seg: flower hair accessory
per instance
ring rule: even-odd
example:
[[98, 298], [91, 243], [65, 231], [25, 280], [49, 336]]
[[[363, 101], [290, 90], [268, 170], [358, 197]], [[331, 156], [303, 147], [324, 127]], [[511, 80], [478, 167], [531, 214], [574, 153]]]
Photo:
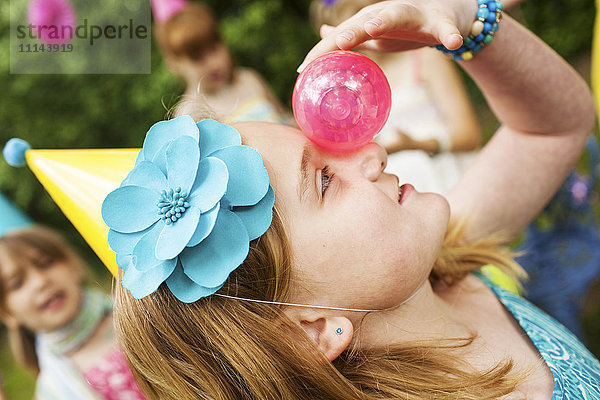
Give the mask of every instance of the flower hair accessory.
[[152, 126], [148, 132], [133, 169], [117, 189], [108, 194], [102, 205], [102, 217], [110, 229], [108, 235], [109, 246], [117, 253], [117, 263], [124, 271], [122, 285], [136, 298], [142, 298], [154, 292], [164, 281], [175, 297], [184, 302], [192, 302], [212, 294], [221, 288], [230, 273], [244, 261], [249, 251], [249, 242], [263, 235], [271, 224], [274, 196], [262, 158], [256, 150], [241, 144], [241, 137], [234, 128], [208, 119], [195, 123], [190, 116], [182, 116], [172, 120], [159, 122]]

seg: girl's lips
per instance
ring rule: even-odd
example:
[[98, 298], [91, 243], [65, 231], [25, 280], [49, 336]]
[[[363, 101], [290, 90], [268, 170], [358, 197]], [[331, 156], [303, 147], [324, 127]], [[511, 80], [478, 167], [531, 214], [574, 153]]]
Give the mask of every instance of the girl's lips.
[[403, 184], [403, 185], [399, 187], [399, 198], [398, 202], [399, 204], [403, 204], [407, 197], [411, 195], [415, 190], [413, 186], [410, 184]]
[[62, 307], [65, 302], [66, 298], [66, 294], [62, 291], [58, 291], [52, 295], [45, 301], [42, 304], [41, 308], [45, 311], [54, 311], [58, 310]]
[[210, 79], [214, 81], [218, 81], [219, 82], [224, 81], [226, 76], [224, 72], [218, 71], [210, 74]]

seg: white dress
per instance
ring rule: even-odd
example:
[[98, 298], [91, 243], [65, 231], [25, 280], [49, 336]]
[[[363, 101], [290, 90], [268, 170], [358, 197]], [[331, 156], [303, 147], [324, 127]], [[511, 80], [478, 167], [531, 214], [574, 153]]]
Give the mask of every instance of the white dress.
[[[388, 121], [380, 133], [376, 136], [375, 141], [385, 147], [397, 141], [397, 131], [402, 132], [417, 140], [437, 139], [443, 135], [448, 135], [447, 129], [426, 85], [414, 74], [415, 78], [411, 79], [408, 84], [398, 88], [392, 89], [392, 108]], [[444, 194], [457, 183], [458, 179], [475, 157], [477, 151], [456, 153], [445, 152], [431, 158], [424, 150], [403, 150], [389, 155], [386, 172], [398, 175], [401, 184], [410, 183], [420, 192], [433, 192]]]

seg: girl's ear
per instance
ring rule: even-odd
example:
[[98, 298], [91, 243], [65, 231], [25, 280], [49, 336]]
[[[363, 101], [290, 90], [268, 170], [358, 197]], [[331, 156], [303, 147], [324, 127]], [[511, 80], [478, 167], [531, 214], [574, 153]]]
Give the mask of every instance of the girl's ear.
[[305, 312], [293, 313], [287, 315], [301, 327], [330, 361], [335, 360], [350, 344], [352, 340], [354, 331], [352, 323], [348, 318], [341, 316], [333, 316], [321, 314], [317, 312], [309, 311], [305, 310]]

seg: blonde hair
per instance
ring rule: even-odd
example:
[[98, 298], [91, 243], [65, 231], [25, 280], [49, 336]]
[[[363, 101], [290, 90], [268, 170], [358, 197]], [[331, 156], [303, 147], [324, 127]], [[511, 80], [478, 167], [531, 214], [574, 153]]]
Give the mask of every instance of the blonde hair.
[[[210, 296], [190, 304], [179, 302], [163, 284], [156, 292], [140, 300], [135, 299], [118, 284], [116, 289], [115, 320], [116, 330], [139, 386], [149, 399], [204, 399], [227, 400], [254, 399], [444, 399], [496, 399], [515, 390], [521, 379], [512, 375], [513, 361], [502, 362], [485, 372], [478, 371], [455, 355], [453, 350], [467, 347], [475, 337], [438, 343], [425, 342], [393, 345], [384, 349], [366, 350], [348, 349], [332, 363], [328, 361], [302, 329], [286, 317], [281, 306]], [[293, 272], [291, 247], [276, 205], [272, 225], [264, 235], [251, 243], [249, 255], [243, 264], [232, 273], [218, 293], [268, 301], [287, 301]], [[483, 264], [492, 263], [515, 278], [523, 273], [507, 251], [502, 250], [500, 238], [465, 244], [462, 239], [463, 225], [456, 225], [447, 232], [442, 251], [431, 275], [432, 280], [443, 280], [451, 284], [460, 280]]]
[[158, 42], [162, 50], [168, 55], [177, 58], [186, 58], [192, 60], [197, 60], [201, 58], [217, 44], [222, 42], [217, 21], [208, 7], [198, 2], [189, 2], [183, 9], [164, 22], [156, 23], [154, 31]]
[[[85, 268], [82, 260], [59, 234], [47, 228], [40, 226], [35, 226], [27, 228], [16, 230], [6, 234], [0, 238], [0, 268], [4, 265], [12, 265], [25, 262], [36, 265], [40, 264], [40, 258], [46, 258], [50, 260], [64, 262], [72, 268], [76, 276], [85, 277]], [[22, 326], [12, 327], [8, 326], [8, 333], [9, 344], [16, 361], [23, 366], [35, 373], [39, 372], [38, 360], [35, 350], [35, 333]], [[5, 302], [4, 284], [0, 284], [0, 316], [4, 317], [9, 315]]]

